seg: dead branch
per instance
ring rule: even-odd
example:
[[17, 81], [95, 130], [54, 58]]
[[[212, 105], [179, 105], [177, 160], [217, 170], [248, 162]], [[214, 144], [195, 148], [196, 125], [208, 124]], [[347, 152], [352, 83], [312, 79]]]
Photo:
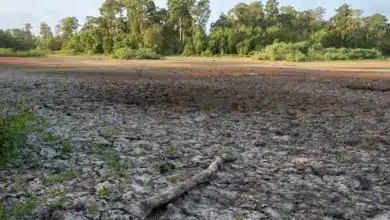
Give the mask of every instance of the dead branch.
[[160, 194], [154, 196], [148, 199], [144, 200], [140, 202], [140, 206], [141, 210], [145, 213], [149, 213], [168, 203], [196, 186], [202, 183], [207, 181], [211, 175], [219, 170], [220, 165], [226, 162], [232, 161], [234, 159], [230, 156], [224, 153], [224, 155], [217, 157], [215, 161], [212, 162], [208, 168], [202, 171], [196, 175], [185, 181], [175, 186], [168, 189]]

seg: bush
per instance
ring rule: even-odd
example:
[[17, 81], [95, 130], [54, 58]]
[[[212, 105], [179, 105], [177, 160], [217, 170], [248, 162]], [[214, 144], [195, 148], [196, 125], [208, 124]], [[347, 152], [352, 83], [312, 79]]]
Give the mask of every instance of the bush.
[[212, 57], [214, 55], [212, 51], [210, 50], [205, 50], [207, 51], [203, 51], [201, 54], [201, 56], [208, 57]]
[[259, 59], [264, 60], [281, 61], [281, 60], [298, 62], [305, 61], [323, 61], [346, 60], [351, 60], [374, 59], [382, 59], [383, 57], [382, 53], [376, 49], [361, 49], [339, 48], [325, 48], [320, 44], [313, 44], [311, 45], [307, 42], [288, 43], [282, 42], [276, 42], [275, 44], [269, 45], [261, 51], [256, 54]]
[[187, 42], [185, 46], [181, 55], [186, 56], [192, 56], [196, 55], [194, 47], [192, 43], [193, 42], [188, 41], [190, 42]]
[[[0, 112], [0, 164], [6, 163], [10, 161], [19, 153], [25, 142], [27, 133], [31, 130], [30, 123], [31, 121], [36, 119], [36, 118], [32, 111], [23, 107], [19, 107], [18, 111], [14, 114], [8, 115], [8, 109], [6, 112], [3, 107]], [[20, 105], [23, 106], [23, 103]]]
[[151, 59], [156, 60], [164, 58], [160, 55], [150, 50], [146, 49], [134, 50], [130, 48], [120, 48], [116, 50], [113, 55], [112, 58], [117, 59], [124, 59], [128, 60], [133, 59]]
[[293, 44], [294, 43], [277, 42], [271, 45], [270, 45], [265, 48], [260, 52], [257, 55], [259, 59], [265, 60], [280, 61], [284, 60], [289, 61], [305, 61], [309, 59], [305, 53], [308, 51], [309, 45], [307, 42], [301, 42]]
[[36, 50], [22, 51], [14, 51], [13, 49], [5, 48], [0, 48], [0, 57], [44, 57], [46, 54], [43, 52], [41, 52]]

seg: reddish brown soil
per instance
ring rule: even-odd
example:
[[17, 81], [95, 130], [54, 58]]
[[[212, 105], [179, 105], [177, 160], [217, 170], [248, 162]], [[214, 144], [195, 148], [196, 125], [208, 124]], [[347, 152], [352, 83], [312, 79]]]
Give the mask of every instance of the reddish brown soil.
[[121, 60], [91, 59], [83, 57], [51, 57], [47, 58], [0, 58], [0, 68], [24, 70], [31, 72], [67, 72], [67, 74], [81, 76], [74, 71], [89, 73], [82, 76], [89, 76], [94, 77], [104, 75], [105, 78], [113, 77], [114, 78], [131, 78], [140, 74], [146, 74], [151, 73], [166, 76], [204, 76], [227, 75], [284, 75], [290, 77], [347, 77], [371, 79], [390, 79], [390, 61], [365, 61], [321, 62], [301, 63], [279, 62], [265, 62], [248, 59], [236, 58], [217, 59], [185, 58], [153, 61], [147, 60], [139, 60], [135, 61]]

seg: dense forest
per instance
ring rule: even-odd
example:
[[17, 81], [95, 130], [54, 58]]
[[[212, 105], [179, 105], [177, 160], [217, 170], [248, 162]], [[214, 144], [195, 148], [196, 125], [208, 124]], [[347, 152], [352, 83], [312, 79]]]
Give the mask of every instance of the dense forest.
[[0, 30], [0, 48], [10, 48], [16, 51], [21, 51], [35, 49], [39, 51], [62, 51], [72, 53], [104, 54], [111, 55], [117, 58], [131, 58], [136, 55], [146, 53], [158, 55], [182, 55], [186, 56], [199, 55], [205, 56], [235, 54], [244, 56], [256, 54], [259, 58], [277, 60], [317, 60], [378, 58], [390, 54], [390, 25], [385, 15], [379, 14], [363, 17], [363, 11], [345, 3], [337, 8], [334, 16], [328, 19], [323, 19], [326, 12], [322, 7], [298, 12], [293, 6], [280, 6], [277, 0], [267, 0], [265, 4], [260, 1], [255, 1], [249, 4], [240, 3], [222, 15], [208, 27], [211, 10], [210, 5], [210, 0], [167, 0], [167, 8], [157, 8], [153, 0], [106, 0], [99, 9], [100, 15], [96, 17], [88, 16], [82, 26], [75, 17], [67, 17], [62, 19], [54, 29], [45, 23], [41, 23], [39, 36], [34, 36], [31, 31], [32, 27], [29, 23], [22, 29]]

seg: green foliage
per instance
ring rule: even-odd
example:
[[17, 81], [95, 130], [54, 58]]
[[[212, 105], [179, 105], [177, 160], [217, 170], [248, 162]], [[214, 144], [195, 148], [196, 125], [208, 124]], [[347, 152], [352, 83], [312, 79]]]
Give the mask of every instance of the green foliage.
[[55, 189], [51, 187], [48, 188], [48, 189], [52, 196], [52, 197], [56, 197], [62, 194], [62, 191], [57, 189]]
[[43, 135], [42, 139], [43, 137], [43, 141], [49, 144], [51, 144], [59, 140], [60, 138], [60, 137], [55, 135], [51, 132], [47, 132]]
[[65, 153], [70, 153], [71, 151], [71, 145], [73, 143], [69, 140], [64, 140], [66, 141], [62, 141], [61, 150]]
[[170, 177], [169, 178], [169, 182], [173, 184], [177, 183], [177, 178], [173, 176], [172, 176]]
[[12, 49], [8, 48], [0, 48], [0, 57], [43, 57], [47, 55], [43, 52], [34, 50], [24, 51], [16, 51]]
[[224, 147], [218, 150], [218, 154], [221, 155], [226, 154], [230, 155], [228, 154], [232, 154], [232, 153], [231, 149], [227, 146], [224, 146]]
[[87, 208], [88, 214], [96, 214], [98, 211], [97, 207], [91, 206]]
[[190, 41], [188, 41], [185, 46], [182, 53], [183, 56], [192, 56], [196, 54], [195, 51], [195, 49], [193, 43]]
[[257, 53], [257, 57], [262, 60], [283, 61], [283, 60], [288, 61], [300, 62], [303, 61], [321, 61], [344, 60], [350, 60], [373, 59], [382, 59], [383, 57], [382, 53], [376, 49], [364, 49], [334, 48], [325, 48], [320, 44], [315, 44], [311, 45], [307, 42], [287, 43], [282, 42], [278, 42], [268, 46], [263, 50], [261, 52]]
[[101, 196], [104, 198], [109, 198], [109, 196], [110, 196], [112, 192], [111, 192], [110, 188], [106, 187], [103, 187], [103, 190], [101, 192]]
[[151, 188], [154, 187], [154, 181], [153, 180], [149, 180], [144, 182], [144, 186], [147, 187]]
[[169, 146], [167, 149], [168, 153], [173, 153], [175, 151], [175, 147], [173, 146]]
[[162, 59], [162, 56], [156, 53], [149, 50], [134, 50], [130, 48], [119, 48], [114, 52], [113, 57], [115, 59], [123, 59], [127, 60], [136, 59], [150, 59], [157, 60]]
[[31, 132], [32, 128], [31, 123], [38, 118], [28, 109], [24, 108], [24, 104], [23, 100], [20, 104], [16, 113], [9, 114], [3, 110], [3, 112], [0, 111], [0, 162], [1, 164], [9, 162], [13, 160], [16, 155], [18, 155], [24, 144], [28, 133]]
[[31, 199], [26, 199], [17, 203], [12, 205], [10, 208], [6, 208], [3, 204], [0, 204], [0, 219], [8, 220], [15, 219], [25, 219], [25, 216], [30, 213], [35, 209], [42, 203], [44, 202], [44, 199], [40, 198], [29, 198]]
[[77, 177], [77, 175], [76, 171], [72, 170], [67, 172], [66, 172], [62, 174], [54, 175], [52, 173], [48, 173], [47, 181], [51, 184], [62, 184], [76, 177]]
[[11, 191], [13, 192], [17, 192], [20, 187], [21, 181], [20, 183], [20, 178], [17, 176], [15, 176], [14, 179], [14, 181], [11, 186]]
[[238, 213], [234, 213], [233, 216], [234, 220], [244, 220], [244, 218], [245, 218], [243, 214]]

